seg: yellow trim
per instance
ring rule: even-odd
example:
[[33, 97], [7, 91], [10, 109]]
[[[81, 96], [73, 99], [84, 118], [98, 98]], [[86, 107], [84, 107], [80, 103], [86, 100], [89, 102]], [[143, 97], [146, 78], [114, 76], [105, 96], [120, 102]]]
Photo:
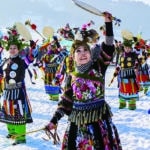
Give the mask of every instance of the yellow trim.
[[123, 89], [126, 93], [126, 87], [124, 81], [123, 84]]
[[135, 93], [134, 82], [132, 82], [131, 78], [130, 80], [133, 93]]

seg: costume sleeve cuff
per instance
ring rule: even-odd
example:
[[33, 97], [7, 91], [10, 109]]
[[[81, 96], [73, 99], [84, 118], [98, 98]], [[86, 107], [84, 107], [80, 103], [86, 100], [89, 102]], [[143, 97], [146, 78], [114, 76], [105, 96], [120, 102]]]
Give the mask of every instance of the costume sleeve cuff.
[[61, 110], [57, 110], [50, 121], [51, 122], [55, 124], [57, 124], [60, 119], [64, 116], [64, 112]]
[[113, 45], [114, 39], [114, 37], [112, 36], [107, 36], [106, 35], [105, 40], [106, 45]]

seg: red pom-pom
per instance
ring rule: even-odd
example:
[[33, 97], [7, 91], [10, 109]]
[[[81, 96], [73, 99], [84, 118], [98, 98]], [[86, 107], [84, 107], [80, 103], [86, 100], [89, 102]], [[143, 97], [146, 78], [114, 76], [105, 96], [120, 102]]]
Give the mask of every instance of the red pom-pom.
[[35, 24], [31, 24], [31, 28], [34, 30], [36, 30], [36, 28], [37, 28]]

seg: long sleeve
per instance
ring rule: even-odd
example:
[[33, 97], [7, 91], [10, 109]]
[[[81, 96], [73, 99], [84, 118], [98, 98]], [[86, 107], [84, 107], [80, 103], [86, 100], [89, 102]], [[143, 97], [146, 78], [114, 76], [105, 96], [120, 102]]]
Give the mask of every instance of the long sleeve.
[[92, 58], [94, 62], [97, 61], [99, 61], [100, 66], [101, 64], [101, 69], [102, 73], [104, 73], [107, 67], [110, 63], [112, 59], [113, 54], [115, 50], [115, 47], [113, 43], [114, 37], [113, 33], [113, 29], [112, 22], [107, 22], [105, 23], [106, 29], [105, 41], [101, 43], [103, 44], [99, 45], [95, 45], [94, 49], [93, 47], [92, 50]]
[[106, 30], [106, 34], [105, 41], [106, 45], [113, 45], [114, 36], [113, 33], [113, 27], [112, 22], [105, 22]]

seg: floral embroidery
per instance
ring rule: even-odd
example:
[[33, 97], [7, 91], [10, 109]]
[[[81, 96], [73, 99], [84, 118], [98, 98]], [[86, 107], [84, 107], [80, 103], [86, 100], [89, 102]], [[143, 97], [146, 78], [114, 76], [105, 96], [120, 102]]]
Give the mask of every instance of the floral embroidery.
[[76, 142], [77, 146], [78, 144], [78, 149], [81, 150], [93, 150], [94, 148], [94, 141], [93, 130], [92, 126], [83, 126], [85, 127], [80, 127], [82, 128], [78, 130], [78, 134]]
[[[103, 93], [103, 85], [100, 81], [96, 81], [89, 79], [82, 78], [78, 77], [76, 77], [72, 84], [74, 95], [77, 100], [81, 100], [86, 101], [84, 100], [94, 99], [100, 97], [100, 95], [104, 94]], [[89, 73], [90, 77], [100, 77], [100, 75], [98, 75], [98, 74], [95, 70], [91, 70]]]

